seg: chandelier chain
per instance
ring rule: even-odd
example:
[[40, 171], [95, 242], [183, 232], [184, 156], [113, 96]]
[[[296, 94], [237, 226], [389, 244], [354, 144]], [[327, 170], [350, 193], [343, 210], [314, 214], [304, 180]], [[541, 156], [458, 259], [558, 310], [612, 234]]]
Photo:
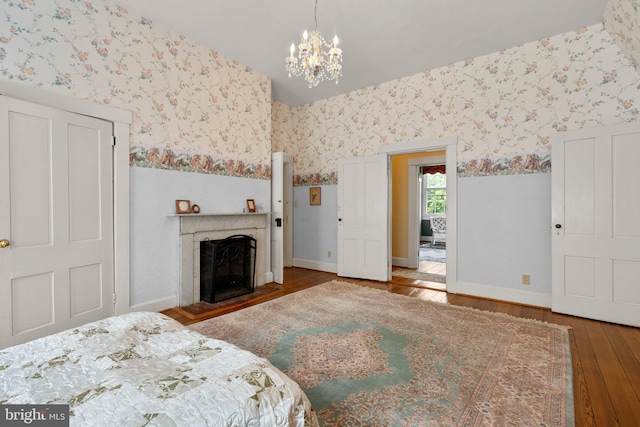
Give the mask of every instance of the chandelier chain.
[[315, 0], [314, 13], [315, 27], [316, 32], [318, 27], [317, 22], [317, 6], [318, 0]]

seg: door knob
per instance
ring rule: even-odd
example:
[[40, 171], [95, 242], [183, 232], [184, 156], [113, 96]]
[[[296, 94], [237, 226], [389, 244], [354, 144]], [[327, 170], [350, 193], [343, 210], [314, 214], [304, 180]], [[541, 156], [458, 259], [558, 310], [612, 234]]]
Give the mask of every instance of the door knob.
[[561, 224], [555, 224], [555, 228], [559, 229], [563, 226]]
[[0, 239], [0, 248], [5, 248], [9, 246], [10, 246], [10, 244], [9, 240], [5, 239]]

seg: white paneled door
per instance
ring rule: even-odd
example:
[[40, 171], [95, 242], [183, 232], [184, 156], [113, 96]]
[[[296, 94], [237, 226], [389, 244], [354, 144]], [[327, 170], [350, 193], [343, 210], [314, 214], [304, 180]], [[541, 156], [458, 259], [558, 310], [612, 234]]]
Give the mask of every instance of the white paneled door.
[[389, 189], [387, 154], [339, 159], [338, 168], [338, 276], [383, 281], [391, 280], [388, 197]]
[[552, 309], [557, 312], [640, 327], [640, 169], [637, 164], [640, 157], [640, 124], [632, 124], [569, 132], [556, 135], [552, 143]]
[[112, 156], [112, 123], [4, 97], [0, 98], [0, 348], [16, 344], [112, 315], [114, 310]]

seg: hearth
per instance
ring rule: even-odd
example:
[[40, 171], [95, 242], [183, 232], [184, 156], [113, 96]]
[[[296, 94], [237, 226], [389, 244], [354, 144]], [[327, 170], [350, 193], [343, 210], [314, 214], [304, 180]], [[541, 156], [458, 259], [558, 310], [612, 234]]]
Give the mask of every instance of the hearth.
[[256, 239], [247, 235], [234, 235], [224, 239], [216, 240], [205, 240], [200, 242], [200, 299], [209, 303], [213, 303], [254, 292], [255, 282], [256, 248]]

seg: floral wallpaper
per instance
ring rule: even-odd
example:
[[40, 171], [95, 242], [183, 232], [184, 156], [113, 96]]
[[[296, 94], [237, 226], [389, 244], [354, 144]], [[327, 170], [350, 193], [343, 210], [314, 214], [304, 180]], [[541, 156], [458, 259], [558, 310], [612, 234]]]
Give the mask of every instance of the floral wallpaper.
[[612, 36], [616, 43], [630, 60], [639, 74], [640, 72], [640, 0], [609, 0], [607, 6], [604, 17], [604, 22], [605, 28]]
[[0, 0], [2, 11], [0, 30], [0, 78], [131, 111], [135, 114], [131, 130], [131, 164], [135, 166], [162, 168], [268, 179], [270, 175], [271, 131], [271, 86], [269, 78], [180, 35], [162, 28], [122, 7], [103, 0]]
[[273, 146], [280, 148], [293, 144], [289, 149], [295, 158], [296, 185], [332, 184], [336, 181], [337, 158], [376, 154], [380, 145], [457, 135], [459, 139], [458, 152], [458, 176], [469, 176], [548, 172], [551, 166], [551, 133], [573, 129], [640, 120], [640, 78], [629, 59], [620, 51], [602, 24], [581, 29], [356, 91], [311, 104], [290, 108], [280, 105], [274, 115]]

